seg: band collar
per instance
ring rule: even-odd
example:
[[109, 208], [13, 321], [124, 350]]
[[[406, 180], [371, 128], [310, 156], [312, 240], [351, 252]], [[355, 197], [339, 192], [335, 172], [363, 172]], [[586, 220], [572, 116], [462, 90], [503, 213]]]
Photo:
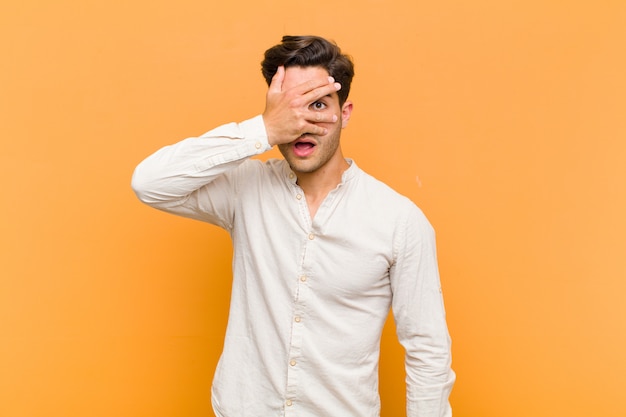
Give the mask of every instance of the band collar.
[[[341, 184], [345, 183], [349, 181], [356, 176], [359, 169], [354, 161], [350, 158], [346, 158], [347, 163], [348, 161], [349, 166], [342, 174], [342, 179]], [[296, 174], [292, 171], [287, 162], [283, 159], [283, 171], [288, 181], [294, 184], [297, 182], [297, 178]]]

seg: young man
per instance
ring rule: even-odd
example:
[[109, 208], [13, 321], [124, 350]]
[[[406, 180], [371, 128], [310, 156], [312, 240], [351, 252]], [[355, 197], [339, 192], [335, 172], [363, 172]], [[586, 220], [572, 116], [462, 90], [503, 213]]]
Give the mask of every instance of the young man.
[[[381, 332], [391, 306], [399, 339], [406, 350], [407, 415], [413, 417], [451, 417], [448, 397], [456, 376], [450, 368], [450, 345], [437, 267], [434, 232], [424, 215], [413, 203], [358, 168], [356, 163], [342, 156], [339, 135], [350, 119], [353, 106], [347, 99], [354, 71], [352, 61], [334, 44], [322, 38], [285, 36], [280, 44], [267, 50], [261, 69], [269, 85], [264, 114], [239, 123], [226, 124], [196, 138], [190, 138], [156, 152], [137, 167], [133, 177], [133, 187], [141, 201], [161, 210], [215, 224], [229, 231], [234, 247], [232, 298], [224, 349], [213, 380], [212, 401], [217, 417], [379, 417], [378, 364]], [[269, 150], [276, 145], [285, 159], [263, 162], [250, 158]]]

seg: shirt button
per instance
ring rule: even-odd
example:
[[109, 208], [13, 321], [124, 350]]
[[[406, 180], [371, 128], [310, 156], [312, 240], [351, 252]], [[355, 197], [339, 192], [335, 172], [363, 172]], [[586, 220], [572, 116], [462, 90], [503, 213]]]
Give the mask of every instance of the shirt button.
[[294, 318], [295, 322], [300, 323], [301, 321], [301, 317], [297, 316]]
[[295, 175], [292, 173], [290, 173], [289, 176], [290, 179], [293, 179]]
[[307, 278], [306, 275], [302, 275], [301, 277], [300, 275], [300, 281], [302, 282], [306, 282]]
[[291, 360], [290, 363], [291, 366], [295, 366], [297, 362], [295, 360]]
[[292, 406], [293, 402], [291, 400], [287, 400], [286, 403], [287, 406]]
[[262, 146], [263, 145], [259, 142], [258, 141], [255, 145], [255, 146], [256, 149], [260, 149]]
[[308, 239], [310, 240], [314, 240], [315, 236], [313, 233], [311, 233], [308, 235]]
[[299, 201], [300, 200], [302, 199], [302, 195], [301, 194], [297, 194], [296, 197]]

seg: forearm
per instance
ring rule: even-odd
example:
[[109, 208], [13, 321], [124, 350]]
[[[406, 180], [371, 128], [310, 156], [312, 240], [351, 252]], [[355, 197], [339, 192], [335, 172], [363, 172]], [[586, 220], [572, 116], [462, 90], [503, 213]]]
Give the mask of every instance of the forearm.
[[185, 200], [190, 194], [213, 181], [225, 173], [235, 168], [247, 159], [270, 149], [261, 116], [239, 123], [232, 123], [221, 126], [199, 137], [186, 139], [173, 145], [161, 149], [142, 161], [135, 169], [132, 180], [132, 188], [142, 202], [157, 208], [166, 208]]
[[[449, 365], [444, 365], [437, 369], [425, 367], [420, 367], [416, 368], [407, 362], [407, 417], [451, 417], [452, 413], [449, 398], [456, 377]], [[416, 379], [414, 375], [421, 375]]]
[[[451, 368], [451, 344], [444, 315], [443, 308], [436, 307], [440, 295], [438, 290], [434, 291], [424, 289], [421, 291], [433, 293], [423, 295], [421, 302], [430, 307], [429, 311], [422, 307], [415, 317], [420, 316], [419, 323], [413, 323], [413, 332], [400, 324], [399, 336], [406, 351], [405, 364], [407, 393], [407, 417], [451, 417], [451, 411], [448, 399], [455, 381], [455, 375]], [[429, 303], [424, 298], [431, 298]]]
[[455, 381], [455, 375], [451, 367], [451, 342], [447, 327], [445, 314], [437, 271], [428, 269], [422, 273], [430, 274], [420, 286], [419, 295], [414, 296], [413, 301], [418, 308], [408, 308], [412, 313], [410, 317], [400, 317], [402, 313], [398, 314], [399, 325], [398, 329], [399, 337], [406, 351], [405, 362], [407, 394], [407, 417], [451, 417], [451, 409], [448, 399]]

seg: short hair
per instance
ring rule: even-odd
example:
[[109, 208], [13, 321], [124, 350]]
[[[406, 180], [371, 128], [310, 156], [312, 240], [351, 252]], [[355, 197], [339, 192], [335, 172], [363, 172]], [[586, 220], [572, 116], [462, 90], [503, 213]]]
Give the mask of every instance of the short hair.
[[281, 43], [272, 47], [265, 52], [261, 66], [262, 73], [269, 86], [279, 66], [290, 67], [322, 67], [341, 85], [341, 89], [337, 92], [341, 106], [347, 99], [354, 74], [354, 65], [350, 56], [343, 54], [338, 46], [332, 41], [316, 36], [283, 36]]

